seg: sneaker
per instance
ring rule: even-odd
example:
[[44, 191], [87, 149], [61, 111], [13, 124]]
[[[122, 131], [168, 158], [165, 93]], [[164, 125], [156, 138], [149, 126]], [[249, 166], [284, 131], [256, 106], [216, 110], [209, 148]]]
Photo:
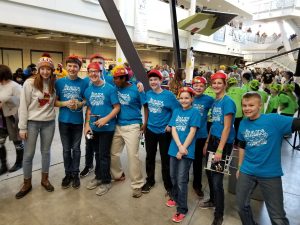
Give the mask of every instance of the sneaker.
[[61, 186], [65, 189], [70, 187], [71, 185], [72, 180], [72, 176], [71, 175], [67, 175], [63, 178]]
[[141, 197], [142, 195], [142, 188], [135, 188], [137, 189], [133, 189], [132, 197], [137, 198]]
[[176, 202], [174, 200], [170, 199], [166, 202], [166, 206], [171, 207], [175, 207], [176, 206]]
[[99, 180], [95, 178], [91, 180], [86, 186], [86, 187], [88, 190], [92, 190], [96, 188], [97, 186], [101, 185], [101, 180]]
[[93, 170], [93, 167], [84, 166], [86, 167], [81, 171], [80, 176], [81, 177], [85, 177], [89, 175]]
[[172, 217], [172, 221], [178, 223], [179, 223], [185, 218], [185, 214], [177, 213]]
[[77, 175], [73, 177], [72, 187], [76, 189], [78, 189], [80, 186], [80, 180], [78, 175]]
[[124, 181], [125, 179], [126, 178], [124, 173], [123, 172], [120, 178], [117, 178], [111, 180], [114, 182]]
[[199, 206], [201, 209], [205, 209], [214, 208], [215, 206], [213, 202], [209, 199], [209, 200], [202, 202], [200, 202]]
[[154, 185], [149, 184], [151, 183], [146, 182], [143, 186], [142, 189], [142, 193], [149, 193], [150, 191]]
[[215, 217], [213, 221], [212, 225], [222, 225], [223, 223], [223, 217]]
[[198, 189], [194, 189], [195, 193], [199, 196], [200, 199], [203, 199], [204, 198], [204, 194], [202, 190]]
[[101, 196], [105, 194], [109, 191], [112, 186], [111, 183], [107, 183], [109, 184], [101, 184], [98, 189], [96, 193], [96, 195]]

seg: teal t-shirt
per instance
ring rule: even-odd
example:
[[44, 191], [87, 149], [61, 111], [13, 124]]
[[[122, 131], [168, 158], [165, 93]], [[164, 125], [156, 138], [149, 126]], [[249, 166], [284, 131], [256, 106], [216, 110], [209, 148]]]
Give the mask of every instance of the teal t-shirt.
[[243, 119], [240, 124], [238, 134], [237, 136], [238, 140], [246, 142], [244, 159], [240, 169], [240, 171], [246, 174], [261, 177], [270, 178], [275, 177], [279, 177], [283, 175], [281, 164], [281, 148], [282, 144], [283, 136], [292, 132], [291, 128], [293, 119], [292, 117], [284, 116], [274, 113], [268, 114], [262, 114], [259, 118], [255, 120]]

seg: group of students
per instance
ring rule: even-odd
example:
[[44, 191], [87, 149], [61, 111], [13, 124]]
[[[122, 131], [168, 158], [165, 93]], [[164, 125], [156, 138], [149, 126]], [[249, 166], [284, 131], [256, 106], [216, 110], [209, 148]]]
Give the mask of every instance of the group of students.
[[[48, 178], [50, 163], [50, 149], [55, 130], [55, 107], [59, 107], [59, 131], [62, 143], [65, 175], [62, 181], [62, 188], [80, 188], [80, 173], [79, 169], [81, 153], [80, 148], [82, 133], [86, 136], [86, 166], [84, 176], [91, 170], [94, 157], [96, 162], [95, 177], [85, 187], [90, 190], [97, 189], [96, 194], [100, 196], [106, 194], [110, 189], [112, 180], [121, 181], [126, 177], [121, 165], [120, 156], [126, 145], [128, 161], [128, 173], [130, 177], [133, 197], [138, 198], [144, 193], [148, 193], [155, 184], [155, 158], [158, 144], [160, 149], [163, 182], [169, 198], [166, 204], [169, 208], [176, 206], [176, 212], [172, 218], [173, 222], [181, 222], [188, 211], [187, 198], [190, 167], [193, 163], [194, 178], [193, 187], [197, 194], [203, 198], [201, 182], [203, 156], [209, 157], [208, 151], [214, 152], [214, 162], [218, 162], [231, 154], [235, 142], [239, 147], [239, 161], [237, 193], [238, 212], [244, 225], [255, 225], [250, 206], [250, 194], [258, 183], [261, 187], [272, 224], [289, 224], [284, 211], [281, 179], [282, 173], [280, 158], [281, 142], [284, 135], [300, 129], [300, 123], [298, 119], [275, 114], [261, 115], [262, 98], [259, 93], [251, 91], [243, 95], [240, 103], [236, 103], [226, 93], [229, 81], [226, 74], [221, 71], [211, 75], [211, 89], [215, 99], [204, 93], [207, 86], [207, 80], [199, 76], [193, 78], [192, 87], [180, 87], [177, 96], [161, 87], [163, 76], [159, 70], [152, 70], [147, 73], [151, 90], [144, 92], [142, 83], [131, 82], [129, 74], [125, 66], [116, 66], [112, 71], [112, 76], [106, 76], [102, 56], [94, 54], [87, 68], [88, 77], [82, 80], [78, 75], [82, 63], [78, 56], [72, 55], [66, 59], [67, 77], [56, 80], [54, 73], [54, 64], [48, 54], [40, 58], [37, 64], [38, 74], [27, 80], [21, 90], [18, 118], [19, 136], [24, 141], [25, 147], [23, 163], [24, 182], [22, 187], [15, 197], [19, 199], [31, 192], [32, 165], [38, 134], [41, 139], [42, 167], [41, 185], [50, 192], [55, 190]], [[224, 208], [224, 191], [223, 184], [224, 174], [216, 171], [206, 170], [210, 192], [209, 200], [201, 202], [201, 207], [215, 207], [213, 225], [223, 224]], [[139, 153], [140, 135], [145, 134], [146, 150], [146, 183], [143, 178]], [[237, 104], [241, 105], [243, 114], [246, 118], [241, 120], [237, 135], [234, 126], [237, 109]], [[211, 125], [208, 130], [207, 126], [209, 109]], [[1, 84], [5, 88], [5, 80], [0, 73]], [[144, 107], [144, 122], [141, 111]], [[1, 100], [2, 106], [5, 100]]]

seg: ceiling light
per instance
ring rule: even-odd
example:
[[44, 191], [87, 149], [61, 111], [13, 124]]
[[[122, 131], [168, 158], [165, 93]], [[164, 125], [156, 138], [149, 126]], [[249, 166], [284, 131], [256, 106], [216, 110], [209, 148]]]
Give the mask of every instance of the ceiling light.
[[74, 41], [79, 44], [84, 44], [91, 43], [91, 40], [85, 39], [79, 39]]
[[38, 34], [31, 36], [34, 37], [36, 39], [46, 39], [51, 38], [51, 35], [49, 34]]

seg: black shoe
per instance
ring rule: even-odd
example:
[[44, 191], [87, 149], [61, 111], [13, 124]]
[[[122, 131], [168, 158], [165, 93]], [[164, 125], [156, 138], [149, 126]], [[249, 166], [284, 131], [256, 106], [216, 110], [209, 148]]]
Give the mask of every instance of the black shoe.
[[73, 177], [72, 187], [76, 189], [78, 189], [80, 186], [80, 180], [78, 175], [77, 175]]
[[144, 193], [149, 193], [152, 188], [154, 185], [155, 184], [151, 184], [147, 182], [143, 185], [141, 192]]
[[198, 195], [200, 199], [203, 199], [204, 198], [204, 194], [202, 190], [195, 188], [194, 190], [197, 195]]
[[222, 225], [223, 223], [223, 217], [215, 217], [213, 222], [212, 225]]
[[65, 189], [70, 187], [71, 185], [72, 180], [72, 176], [71, 175], [67, 175], [63, 178], [62, 183], [62, 188], [64, 188]]
[[84, 166], [86, 167], [81, 171], [80, 176], [80, 177], [84, 177], [89, 175], [93, 170], [93, 167]]
[[199, 206], [201, 209], [205, 209], [214, 208], [215, 206], [213, 202], [209, 199], [209, 200], [202, 202], [200, 202]]
[[2, 165], [0, 169], [0, 175], [1, 175], [5, 174], [8, 170], [7, 166], [5, 165], [7, 164], [2, 164]]
[[11, 172], [14, 172], [22, 168], [22, 164], [16, 163], [15, 163], [13, 167], [12, 167], [7, 171]]

